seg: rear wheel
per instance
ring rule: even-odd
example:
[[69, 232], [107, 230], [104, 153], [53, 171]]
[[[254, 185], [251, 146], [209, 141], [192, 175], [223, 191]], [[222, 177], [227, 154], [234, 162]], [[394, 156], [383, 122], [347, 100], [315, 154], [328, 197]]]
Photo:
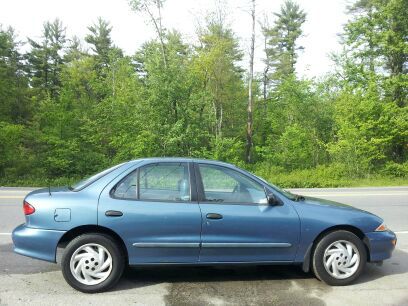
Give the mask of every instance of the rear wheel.
[[62, 272], [65, 279], [73, 288], [86, 293], [91, 293], [104, 291], [115, 285], [119, 280], [123, 272], [125, 264], [124, 256], [114, 240], [110, 236], [103, 234], [84, 234], [72, 240], [67, 246], [62, 257]]
[[337, 286], [349, 284], [359, 277], [363, 270], [367, 260], [367, 253], [364, 245], [360, 238], [350, 232], [343, 230], [338, 230], [330, 233], [323, 237], [316, 245], [313, 256], [313, 269], [316, 277], [328, 284]]

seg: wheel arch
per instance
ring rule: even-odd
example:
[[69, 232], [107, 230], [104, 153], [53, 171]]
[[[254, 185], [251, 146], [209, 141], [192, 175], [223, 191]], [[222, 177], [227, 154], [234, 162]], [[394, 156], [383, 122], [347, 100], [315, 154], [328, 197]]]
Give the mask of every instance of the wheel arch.
[[342, 230], [348, 231], [354, 234], [359, 238], [360, 238], [364, 245], [366, 250], [367, 256], [367, 261], [370, 262], [370, 252], [368, 243], [367, 238], [363, 232], [357, 227], [352, 225], [342, 224], [344, 225], [336, 225], [325, 229], [318, 234], [313, 241], [309, 246], [306, 252], [302, 266], [302, 270], [309, 273], [311, 264], [312, 257], [315, 248], [318, 242], [327, 234], [335, 231]]
[[59, 249], [64, 249], [69, 242], [73, 239], [83, 234], [92, 233], [96, 233], [96, 234], [100, 233], [111, 236], [115, 240], [125, 256], [125, 262], [128, 263], [128, 252], [125, 244], [122, 238], [114, 231], [108, 228], [102, 226], [94, 225], [83, 225], [71, 229], [64, 234], [60, 239], [57, 245], [57, 254]]

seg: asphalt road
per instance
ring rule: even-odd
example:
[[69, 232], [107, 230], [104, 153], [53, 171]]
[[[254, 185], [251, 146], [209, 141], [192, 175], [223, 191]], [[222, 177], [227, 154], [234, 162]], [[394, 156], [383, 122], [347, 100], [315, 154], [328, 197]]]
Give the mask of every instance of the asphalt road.
[[13, 253], [10, 233], [14, 227], [24, 221], [22, 210], [22, 200], [25, 194], [31, 190], [26, 188], [0, 188], [0, 305], [113, 305], [131, 304], [140, 305], [342, 305], [408, 305], [408, 187], [388, 187], [382, 188], [296, 189], [296, 193], [335, 200], [372, 212], [384, 218], [388, 226], [397, 233], [398, 241], [393, 257], [381, 266], [369, 264], [361, 278], [355, 284], [344, 287], [330, 287], [320, 282], [310, 274], [303, 273], [300, 268], [291, 266], [262, 266], [233, 268], [229, 267], [218, 267], [144, 268], [128, 269], [117, 287], [106, 293], [91, 295], [83, 294], [74, 290], [66, 284], [57, 265], [20, 256]]

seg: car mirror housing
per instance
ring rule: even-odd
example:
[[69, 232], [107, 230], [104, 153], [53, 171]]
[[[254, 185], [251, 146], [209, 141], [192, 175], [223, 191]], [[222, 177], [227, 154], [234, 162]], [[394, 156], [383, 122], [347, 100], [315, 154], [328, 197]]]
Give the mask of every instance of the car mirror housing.
[[268, 204], [273, 206], [282, 205], [282, 202], [272, 193], [268, 193], [267, 196], [267, 200]]

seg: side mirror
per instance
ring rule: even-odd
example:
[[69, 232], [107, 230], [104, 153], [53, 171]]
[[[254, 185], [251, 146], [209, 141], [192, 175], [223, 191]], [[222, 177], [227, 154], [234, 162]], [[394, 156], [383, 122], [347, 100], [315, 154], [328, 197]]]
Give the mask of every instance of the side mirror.
[[281, 201], [276, 197], [275, 196], [273, 193], [269, 193], [268, 195], [267, 193], [267, 200], [269, 205], [274, 205], [272, 206], [281, 205]]

